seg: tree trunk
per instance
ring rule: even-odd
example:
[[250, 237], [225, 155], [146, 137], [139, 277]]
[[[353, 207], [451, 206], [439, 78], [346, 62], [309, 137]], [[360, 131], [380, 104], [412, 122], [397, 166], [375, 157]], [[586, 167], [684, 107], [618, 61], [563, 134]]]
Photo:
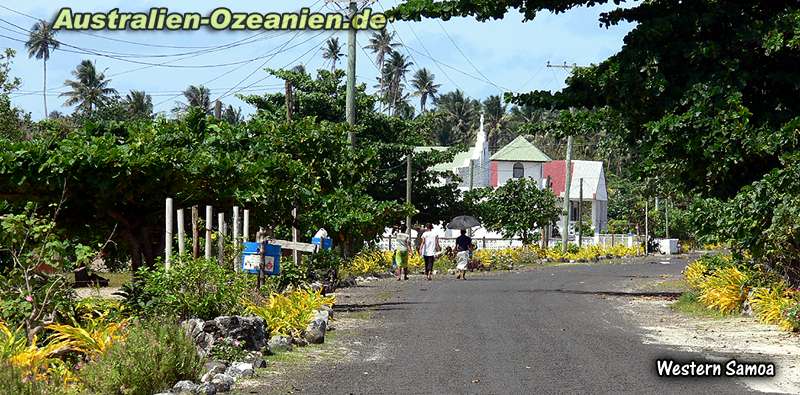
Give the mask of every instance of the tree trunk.
[[47, 70], [46, 63], [47, 59], [45, 58], [44, 57], [43, 66], [44, 73], [43, 78], [43, 91], [44, 113], [44, 119], [48, 119], [49, 117], [47, 106], [46, 94], [47, 87], [46, 89]]

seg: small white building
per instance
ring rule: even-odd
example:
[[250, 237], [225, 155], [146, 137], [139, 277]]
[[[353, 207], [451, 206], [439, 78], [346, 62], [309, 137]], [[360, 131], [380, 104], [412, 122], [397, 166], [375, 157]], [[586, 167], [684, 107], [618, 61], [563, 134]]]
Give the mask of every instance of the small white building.
[[542, 185], [541, 181], [543, 178], [543, 165], [551, 160], [548, 156], [531, 143], [523, 136], [518, 137], [495, 153], [490, 159], [490, 179], [489, 184], [493, 187], [499, 187], [505, 185], [510, 179], [529, 178], [535, 180], [538, 185]]
[[[595, 235], [607, 230], [608, 220], [607, 216], [608, 206], [608, 199], [603, 162], [599, 161], [571, 160], [571, 178], [569, 199], [571, 203], [570, 226], [572, 234], [578, 215], [578, 203], [580, 199], [591, 202], [591, 217], [592, 225]], [[566, 162], [562, 160], [546, 162], [543, 167], [543, 176], [546, 185], [548, 179], [553, 193], [563, 201], [565, 197], [566, 175]], [[563, 219], [559, 223], [559, 230], [562, 231], [561, 226]]]

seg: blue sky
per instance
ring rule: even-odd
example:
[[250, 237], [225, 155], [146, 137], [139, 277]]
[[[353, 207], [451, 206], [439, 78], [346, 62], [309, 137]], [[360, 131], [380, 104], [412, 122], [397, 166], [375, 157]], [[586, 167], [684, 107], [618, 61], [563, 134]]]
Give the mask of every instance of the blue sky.
[[[95, 36], [77, 32], [60, 32], [57, 37], [62, 42], [97, 52], [122, 54], [129, 62], [100, 56], [79, 54], [56, 50], [48, 63], [48, 109], [71, 113], [57, 93], [64, 90], [63, 81], [72, 77], [70, 73], [82, 59], [91, 59], [112, 80], [110, 85], [123, 95], [132, 89], [144, 90], [152, 95], [156, 111], [169, 112], [182, 97], [179, 92], [191, 84], [204, 84], [210, 88], [212, 100], [222, 96], [222, 102], [243, 108], [245, 114], [252, 112], [252, 108], [235, 97], [236, 92], [251, 94], [276, 91], [282, 88], [280, 81], [266, 77], [263, 67], [278, 68], [303, 63], [307, 69], [329, 68], [318, 49], [331, 34], [346, 42], [346, 33], [318, 32], [217, 32], [202, 30], [194, 32], [97, 32]], [[542, 13], [533, 21], [523, 23], [520, 15], [512, 12], [503, 20], [480, 23], [468, 18], [458, 18], [447, 21], [397, 22], [388, 29], [397, 31], [398, 40], [408, 46], [398, 50], [412, 57], [412, 72], [423, 66], [435, 74], [442, 92], [460, 89], [470, 96], [481, 99], [504, 91], [557, 90], [563, 87], [567, 70], [545, 67], [546, 62], [584, 65], [602, 61], [619, 50], [632, 25], [621, 25], [607, 29], [598, 25], [598, 14], [615, 6], [607, 5], [589, 8], [577, 8], [563, 14]], [[295, 10], [304, 7], [329, 11], [336, 7], [321, 0], [219, 1], [197, 0], [192, 2], [83, 0], [79, 2], [60, 0], [35, 0], [21, 1], [0, 0], [0, 4], [21, 13], [49, 20], [61, 6], [72, 6], [74, 11], [105, 11], [115, 8], [125, 11], [140, 11], [156, 6], [167, 6], [172, 11], [206, 12], [223, 5], [235, 11], [262, 12]], [[28, 58], [22, 43], [0, 36], [0, 46], [18, 50], [12, 70], [13, 75], [22, 79], [24, 85], [12, 97], [13, 103], [31, 113], [34, 119], [42, 118], [42, 62]], [[377, 72], [372, 55], [359, 48], [357, 76], [372, 92]], [[0, 7], [0, 19], [29, 29], [35, 20]], [[0, 35], [25, 40], [24, 32], [0, 20]], [[198, 68], [149, 66], [132, 62], [161, 63], [181, 66], [216, 66]], [[371, 5], [376, 11], [396, 4], [396, 0], [382, 0]], [[207, 53], [207, 48], [236, 42], [240, 45]], [[359, 33], [359, 47], [366, 45], [367, 33]], [[114, 41], [107, 38], [131, 41], [137, 44]], [[281, 46], [285, 50], [270, 57]], [[170, 57], [162, 56], [182, 53], [186, 55]], [[236, 63], [225, 67], [214, 65]]]

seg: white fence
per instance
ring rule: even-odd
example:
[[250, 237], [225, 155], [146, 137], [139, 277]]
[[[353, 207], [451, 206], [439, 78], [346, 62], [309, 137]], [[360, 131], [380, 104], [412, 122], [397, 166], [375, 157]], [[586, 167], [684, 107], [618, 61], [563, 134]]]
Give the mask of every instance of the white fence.
[[[598, 234], [600, 235], [582, 237], [582, 245], [600, 245], [608, 247], [621, 244], [630, 247], [640, 244], [645, 239], [641, 236], [620, 234]], [[519, 247], [523, 245], [521, 239], [517, 238], [473, 238], [473, 243], [480, 249], [488, 249], [492, 250], [501, 249], [512, 247]], [[390, 250], [395, 247], [396, 237], [381, 237], [378, 247], [382, 250]], [[441, 248], [455, 247], [455, 238], [445, 237], [439, 237]], [[548, 245], [552, 247], [563, 241], [559, 238], [551, 238]], [[571, 236], [569, 242], [572, 244], [577, 244], [576, 236]]]

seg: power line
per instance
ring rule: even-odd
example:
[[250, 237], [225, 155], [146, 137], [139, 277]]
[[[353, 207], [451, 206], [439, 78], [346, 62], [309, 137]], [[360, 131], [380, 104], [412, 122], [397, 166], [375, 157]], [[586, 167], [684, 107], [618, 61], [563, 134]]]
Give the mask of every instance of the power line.
[[449, 34], [442, 23], [437, 20], [436, 22], [445, 34], [445, 35], [457, 50], [462, 56], [479, 75], [484, 78], [486, 82], [500, 89], [509, 90], [505, 88], [502, 88], [493, 82], [475, 66], [475, 65], [466, 55], [461, 49], [455, 41]]

